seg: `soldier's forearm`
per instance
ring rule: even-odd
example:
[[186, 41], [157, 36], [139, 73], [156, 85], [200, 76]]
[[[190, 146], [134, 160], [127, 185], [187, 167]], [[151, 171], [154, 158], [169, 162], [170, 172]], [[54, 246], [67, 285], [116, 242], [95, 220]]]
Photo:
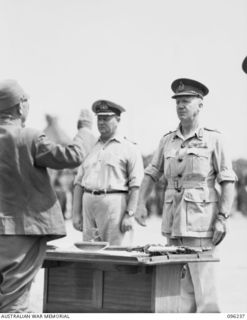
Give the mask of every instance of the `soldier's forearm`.
[[221, 193], [219, 205], [219, 212], [221, 212], [228, 215], [229, 214], [232, 207], [234, 196], [234, 182], [228, 181], [223, 181], [221, 184]]
[[139, 195], [139, 199], [138, 204], [146, 204], [148, 197], [152, 190], [155, 183], [151, 176], [145, 174], [141, 185]]
[[80, 185], [76, 184], [74, 188], [73, 197], [72, 214], [73, 216], [79, 213], [79, 215], [82, 211], [82, 203], [83, 189]]
[[129, 194], [127, 206], [126, 210], [131, 210], [135, 212], [136, 211], [137, 205], [139, 194], [139, 187], [132, 187], [129, 192]]

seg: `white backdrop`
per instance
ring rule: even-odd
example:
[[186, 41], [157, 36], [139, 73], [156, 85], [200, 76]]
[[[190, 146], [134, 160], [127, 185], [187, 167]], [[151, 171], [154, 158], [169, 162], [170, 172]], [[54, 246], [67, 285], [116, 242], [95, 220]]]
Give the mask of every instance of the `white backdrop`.
[[152, 152], [156, 147], [161, 136], [165, 133], [176, 128], [177, 122], [174, 102], [171, 98], [170, 84], [176, 77], [191, 77], [204, 83], [210, 88], [210, 94], [205, 98], [204, 123], [210, 128], [216, 128], [224, 133], [233, 158], [247, 157], [247, 149], [244, 144], [247, 139], [246, 121], [247, 95], [247, 75], [242, 72], [241, 64], [247, 53], [247, 0], [80, 0], [0, 0], [0, 78], [16, 78], [31, 96], [31, 107], [28, 125], [42, 129], [46, 126], [44, 113], [50, 113], [58, 115], [62, 127], [71, 137], [76, 131], [76, 122], [81, 108], [91, 108], [93, 101], [102, 98], [107, 98], [123, 105], [128, 111], [123, 117], [121, 129], [128, 138], [137, 142], [144, 154]]

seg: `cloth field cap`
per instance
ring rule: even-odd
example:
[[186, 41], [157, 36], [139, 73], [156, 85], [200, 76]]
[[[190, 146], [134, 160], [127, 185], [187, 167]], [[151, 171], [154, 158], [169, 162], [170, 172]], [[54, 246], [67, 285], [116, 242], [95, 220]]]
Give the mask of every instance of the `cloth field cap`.
[[243, 71], [246, 73], [247, 73], [247, 56], [246, 56], [243, 61], [242, 66]]
[[127, 111], [121, 106], [113, 102], [106, 100], [99, 100], [95, 102], [94, 102], [92, 106], [93, 113], [94, 111], [96, 115], [115, 115], [120, 116], [122, 112], [123, 112]]
[[0, 111], [2, 111], [12, 107], [18, 104], [22, 101], [26, 101], [29, 97], [18, 83], [16, 80], [8, 79], [6, 80], [0, 81]]
[[181, 96], [196, 96], [202, 98], [207, 95], [209, 91], [207, 87], [203, 84], [195, 80], [184, 78], [179, 78], [172, 82], [171, 87], [174, 93], [176, 93], [171, 97], [174, 99]]

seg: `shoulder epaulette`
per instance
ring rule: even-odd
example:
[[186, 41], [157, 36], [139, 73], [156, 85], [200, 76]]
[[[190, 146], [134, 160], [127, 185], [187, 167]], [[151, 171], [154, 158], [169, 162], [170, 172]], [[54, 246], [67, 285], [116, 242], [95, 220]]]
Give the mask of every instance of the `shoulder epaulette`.
[[133, 141], [129, 140], [125, 135], [124, 139], [131, 143], [135, 145], [137, 145], [137, 143]]
[[176, 132], [176, 130], [172, 131], [170, 131], [167, 133], [162, 136], [164, 137], [172, 133]]
[[204, 127], [205, 130], [214, 132], [221, 133], [221, 132], [215, 129], [211, 129]]

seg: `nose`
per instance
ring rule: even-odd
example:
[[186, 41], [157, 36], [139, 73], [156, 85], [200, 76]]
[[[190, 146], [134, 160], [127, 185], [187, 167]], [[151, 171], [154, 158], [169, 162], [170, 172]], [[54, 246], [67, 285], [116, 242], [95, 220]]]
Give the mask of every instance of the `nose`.
[[177, 101], [177, 108], [180, 109], [184, 108], [184, 105], [182, 101]]

